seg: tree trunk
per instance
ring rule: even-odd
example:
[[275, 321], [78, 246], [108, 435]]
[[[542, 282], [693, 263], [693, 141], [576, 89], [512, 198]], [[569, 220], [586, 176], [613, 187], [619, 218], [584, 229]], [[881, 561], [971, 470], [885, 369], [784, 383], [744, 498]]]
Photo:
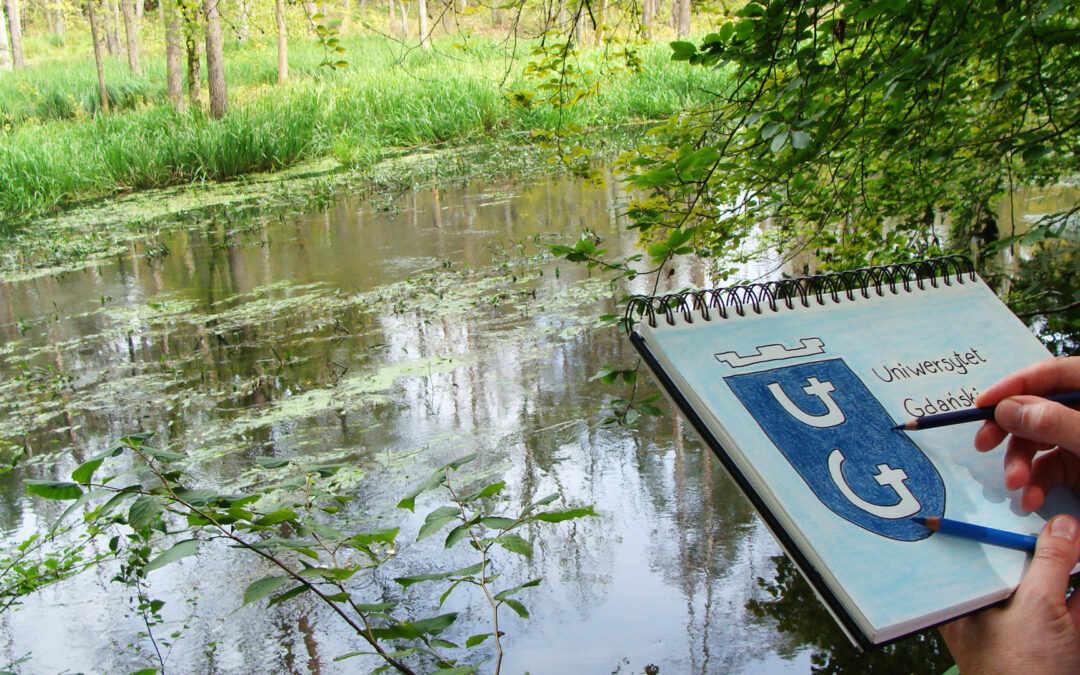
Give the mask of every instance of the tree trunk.
[[4, 5], [0, 3], [0, 71], [9, 70], [12, 68], [12, 63], [9, 48], [9, 30]]
[[207, 73], [211, 116], [217, 119], [221, 119], [227, 111], [227, 94], [224, 70], [223, 45], [220, 14], [218, 8], [219, 0], [204, 0], [204, 7], [206, 23], [206, 51]]
[[101, 110], [104, 115], [110, 113], [110, 107], [105, 82], [98, 25], [94, 7], [95, 0], [88, 0], [87, 6], [93, 44], [94, 55], [98, 82]]
[[18, 0], [6, 0], [7, 24], [10, 42], [10, 52], [13, 68], [18, 69], [25, 66], [21, 40], [21, 27]]
[[179, 112], [184, 109], [183, 88], [183, 69], [181, 56], [183, 40], [180, 31], [180, 25], [176, 0], [161, 0], [162, 17], [165, 29], [167, 80], [167, 98]]
[[352, 11], [352, 5], [351, 0], [344, 0], [343, 6], [342, 19], [339, 28], [339, 32], [341, 35], [345, 35], [349, 33], [351, 27]]
[[399, 0], [398, 5], [400, 9], [401, 21], [401, 33], [402, 39], [408, 38], [407, 17], [407, 13], [408, 9], [405, 0]]
[[673, 13], [678, 13], [674, 16], [675, 20], [675, 27], [680, 38], [684, 38], [689, 36], [691, 28], [690, 9], [690, 0], [675, 0], [673, 8]]
[[134, 73], [138, 75], [142, 75], [139, 48], [138, 28], [134, 14], [132, 0], [121, 0], [121, 4], [124, 20], [127, 43], [129, 68]]
[[275, 16], [277, 36], [277, 84], [281, 85], [287, 81], [288, 77], [288, 60], [287, 29], [284, 11], [284, 0], [275, 0]]
[[428, 32], [428, 23], [427, 4], [426, 0], [417, 0], [418, 12], [418, 18], [420, 42], [421, 46], [424, 50], [430, 50], [431, 47]]
[[395, 31], [395, 4], [394, 0], [388, 0], [388, 34], [393, 35]]
[[145, 0], [134, 0], [133, 5], [136, 18], [141, 21], [144, 14], [145, 6]]
[[655, 15], [655, 0], [643, 0], [642, 5], [642, 15], [641, 24], [643, 36], [647, 39], [651, 39], [652, 35], [652, 27]]
[[187, 86], [190, 105], [195, 109], [201, 109], [201, 86], [200, 63], [198, 49], [198, 23], [197, 12], [188, 3], [182, 6], [184, 26], [184, 33], [187, 62]]
[[104, 4], [107, 10], [105, 31], [106, 35], [106, 43], [109, 54], [119, 56], [121, 50], [119, 38], [119, 9], [117, 0], [104, 0]]

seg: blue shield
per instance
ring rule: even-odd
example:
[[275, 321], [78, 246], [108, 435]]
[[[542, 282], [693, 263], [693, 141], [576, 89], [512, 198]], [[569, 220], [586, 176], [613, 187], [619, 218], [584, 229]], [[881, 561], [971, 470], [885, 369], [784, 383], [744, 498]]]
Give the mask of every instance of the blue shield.
[[839, 516], [867, 530], [896, 540], [913, 541], [928, 537], [931, 531], [911, 520], [916, 517], [940, 517], [944, 514], [945, 492], [943, 481], [933, 464], [904, 433], [890, 429], [896, 423], [842, 359], [832, 359], [723, 378], [755, 420], [822, 503]]

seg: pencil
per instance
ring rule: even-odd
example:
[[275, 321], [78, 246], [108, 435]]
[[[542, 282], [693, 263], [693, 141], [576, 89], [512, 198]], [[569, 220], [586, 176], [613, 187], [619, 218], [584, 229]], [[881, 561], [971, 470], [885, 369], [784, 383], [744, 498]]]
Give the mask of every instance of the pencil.
[[[892, 430], [920, 430], [975, 421], [993, 419], [995, 406], [985, 406], [972, 408], [912, 418], [902, 425], [893, 426]], [[1080, 390], [1043, 397], [1049, 400], [1068, 406], [1080, 405]]]
[[1033, 536], [1025, 535], [944, 518], [929, 517], [927, 518], [914, 518], [911, 519], [933, 531], [965, 538], [984, 543], [1016, 549], [1028, 552], [1034, 552], [1037, 538]]

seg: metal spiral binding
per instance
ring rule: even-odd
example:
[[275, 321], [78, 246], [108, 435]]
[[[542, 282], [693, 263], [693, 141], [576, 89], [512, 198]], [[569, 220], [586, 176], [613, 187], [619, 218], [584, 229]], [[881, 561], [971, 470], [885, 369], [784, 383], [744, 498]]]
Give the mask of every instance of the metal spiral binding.
[[804, 307], [810, 307], [812, 302], [822, 305], [856, 299], [856, 294], [869, 299], [871, 291], [880, 296], [912, 291], [913, 286], [922, 291], [928, 283], [931, 288], [976, 279], [974, 266], [966, 256], [952, 255], [920, 261], [862, 268], [842, 272], [658, 296], [636, 296], [629, 300], [624, 315], [625, 325], [632, 326], [644, 320], [656, 328], [658, 317], [662, 317], [669, 325], [675, 325], [679, 313], [686, 323], [693, 323], [696, 318], [709, 322], [715, 317], [728, 319], [732, 310], [736, 316], [744, 316], [749, 310], [758, 315], [766, 311], [778, 311], [779, 303], [792, 310], [797, 303]]

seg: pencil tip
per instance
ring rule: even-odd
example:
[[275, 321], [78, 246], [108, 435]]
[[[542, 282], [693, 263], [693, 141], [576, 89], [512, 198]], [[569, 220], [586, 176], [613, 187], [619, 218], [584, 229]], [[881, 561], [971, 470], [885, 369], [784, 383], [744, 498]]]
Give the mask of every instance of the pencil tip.
[[903, 430], [905, 429], [905, 425], [896, 425], [890, 428], [893, 430]]
[[912, 520], [917, 523], [925, 526], [927, 522], [927, 519], [923, 517], [915, 517], [910, 520]]

